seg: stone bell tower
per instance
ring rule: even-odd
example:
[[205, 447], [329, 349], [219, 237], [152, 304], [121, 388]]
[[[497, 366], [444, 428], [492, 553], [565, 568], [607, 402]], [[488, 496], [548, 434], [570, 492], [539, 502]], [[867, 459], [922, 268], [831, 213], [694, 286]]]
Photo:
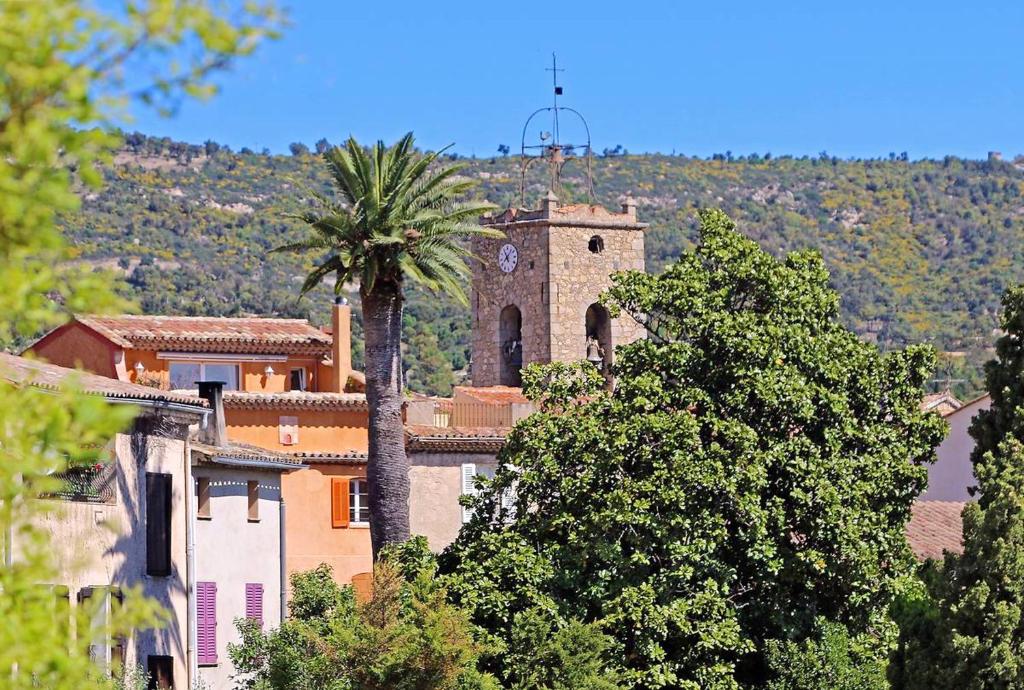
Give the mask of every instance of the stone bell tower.
[[510, 209], [481, 219], [482, 225], [503, 231], [504, 238], [473, 238], [472, 309], [472, 382], [474, 386], [521, 385], [520, 369], [528, 364], [589, 359], [605, 370], [612, 361], [615, 346], [644, 337], [644, 329], [628, 316], [612, 319], [598, 301], [599, 295], [611, 285], [610, 274], [623, 270], [644, 270], [644, 231], [648, 224], [638, 222], [635, 203], [628, 199], [617, 214], [594, 204], [561, 205], [553, 192], [548, 192], [539, 210]]

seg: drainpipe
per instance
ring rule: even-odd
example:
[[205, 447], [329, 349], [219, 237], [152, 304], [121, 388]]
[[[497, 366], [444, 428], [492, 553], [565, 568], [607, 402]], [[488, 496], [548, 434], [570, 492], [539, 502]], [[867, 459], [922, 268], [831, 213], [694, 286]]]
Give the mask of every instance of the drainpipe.
[[286, 571], [286, 533], [285, 529], [286, 515], [286, 510], [285, 501], [283, 495], [283, 490], [279, 490], [279, 567], [280, 589], [280, 612], [279, 625], [283, 623], [285, 619], [287, 610], [287, 595], [286, 586], [287, 582]]
[[188, 688], [194, 687], [198, 679], [198, 662], [196, 652], [197, 626], [197, 618], [195, 558], [194, 530], [196, 511], [194, 482], [191, 470], [191, 454], [189, 442], [186, 438], [185, 447], [185, 478], [186, 534], [186, 581], [187, 603], [187, 648]]

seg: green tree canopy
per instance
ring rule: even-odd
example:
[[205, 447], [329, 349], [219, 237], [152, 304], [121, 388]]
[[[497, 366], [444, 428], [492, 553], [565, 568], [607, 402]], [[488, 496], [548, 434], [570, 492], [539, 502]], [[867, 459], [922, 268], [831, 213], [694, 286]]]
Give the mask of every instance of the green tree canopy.
[[859, 641], [875, 640], [868, 656], [883, 658], [892, 633], [885, 611], [912, 564], [904, 532], [912, 502], [925, 485], [926, 468], [944, 431], [940, 418], [919, 411], [923, 385], [935, 361], [929, 347], [913, 347], [883, 355], [839, 323], [838, 302], [820, 255], [798, 251], [779, 262], [739, 234], [721, 211], [701, 212], [700, 245], [658, 275], [619, 273], [605, 301], [611, 309], [645, 323], [650, 337], [617, 349], [614, 392], [598, 390], [599, 377], [584, 365], [526, 372], [524, 386], [542, 402], [542, 411], [521, 422], [510, 435], [495, 478], [476, 500], [474, 517], [442, 559], [456, 598], [474, 611], [474, 620], [506, 643], [513, 639], [516, 614], [537, 607], [586, 622], [600, 621], [615, 639], [635, 687], [713, 688], [763, 684], [773, 678], [766, 654], [770, 644], [803, 643], [834, 622]]
[[974, 690], [1024, 688], [1024, 470], [1024, 286], [1009, 290], [1004, 296], [1002, 325], [1005, 333], [996, 343], [996, 358], [986, 364], [986, 382], [992, 401], [989, 409], [978, 412], [969, 430], [976, 443], [972, 455], [978, 501], [967, 505], [963, 512], [963, 556], [947, 554], [943, 570], [928, 579], [933, 600], [922, 597], [901, 642], [901, 662], [893, 684], [901, 688], [953, 687]]

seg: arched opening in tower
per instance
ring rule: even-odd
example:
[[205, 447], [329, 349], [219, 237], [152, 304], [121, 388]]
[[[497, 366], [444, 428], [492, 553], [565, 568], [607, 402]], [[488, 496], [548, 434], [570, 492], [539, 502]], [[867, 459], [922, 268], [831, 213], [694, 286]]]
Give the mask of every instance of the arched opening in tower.
[[500, 311], [499, 322], [500, 362], [500, 381], [501, 385], [518, 387], [522, 385], [521, 372], [523, 360], [522, 337], [522, 318], [520, 310], [514, 305], [508, 305]]
[[585, 358], [592, 363], [604, 374], [608, 374], [612, 355], [611, 328], [609, 313], [604, 306], [594, 303], [588, 307], [585, 317], [586, 338], [585, 349]]

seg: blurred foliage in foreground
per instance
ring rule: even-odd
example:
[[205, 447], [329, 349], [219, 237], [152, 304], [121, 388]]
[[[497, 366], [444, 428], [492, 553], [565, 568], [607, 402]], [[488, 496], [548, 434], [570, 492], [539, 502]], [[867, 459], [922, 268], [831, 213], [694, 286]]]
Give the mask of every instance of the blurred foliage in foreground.
[[[184, 97], [210, 94], [209, 76], [271, 35], [280, 20], [274, 8], [250, 2], [244, 10], [198, 0], [104, 3], [105, 11], [75, 0], [7, 0], [0, 4], [0, 167], [0, 347], [9, 347], [16, 341], [60, 322], [65, 311], [120, 309], [124, 304], [111, 292], [108, 276], [70, 261], [76, 254], [66, 246], [55, 216], [77, 213], [81, 191], [98, 189], [119, 138], [108, 133], [111, 119], [131, 97], [169, 112]], [[160, 612], [133, 590], [105, 626], [95, 625], [86, 606], [67, 608], [47, 583], [58, 583], [51, 548], [37, 518], [43, 507], [34, 497], [57, 488], [53, 475], [67, 468], [96, 463], [109, 440], [129, 423], [133, 411], [109, 406], [97, 396], [12, 386], [0, 371], [0, 530], [4, 560], [0, 570], [0, 671], [4, 688], [84, 689], [106, 687], [110, 679], [90, 660], [89, 647], [96, 639], [125, 635], [134, 629], [159, 624]], [[126, 81], [125, 74], [146, 75], [143, 80]], [[48, 501], [50, 513], [59, 507]]]

